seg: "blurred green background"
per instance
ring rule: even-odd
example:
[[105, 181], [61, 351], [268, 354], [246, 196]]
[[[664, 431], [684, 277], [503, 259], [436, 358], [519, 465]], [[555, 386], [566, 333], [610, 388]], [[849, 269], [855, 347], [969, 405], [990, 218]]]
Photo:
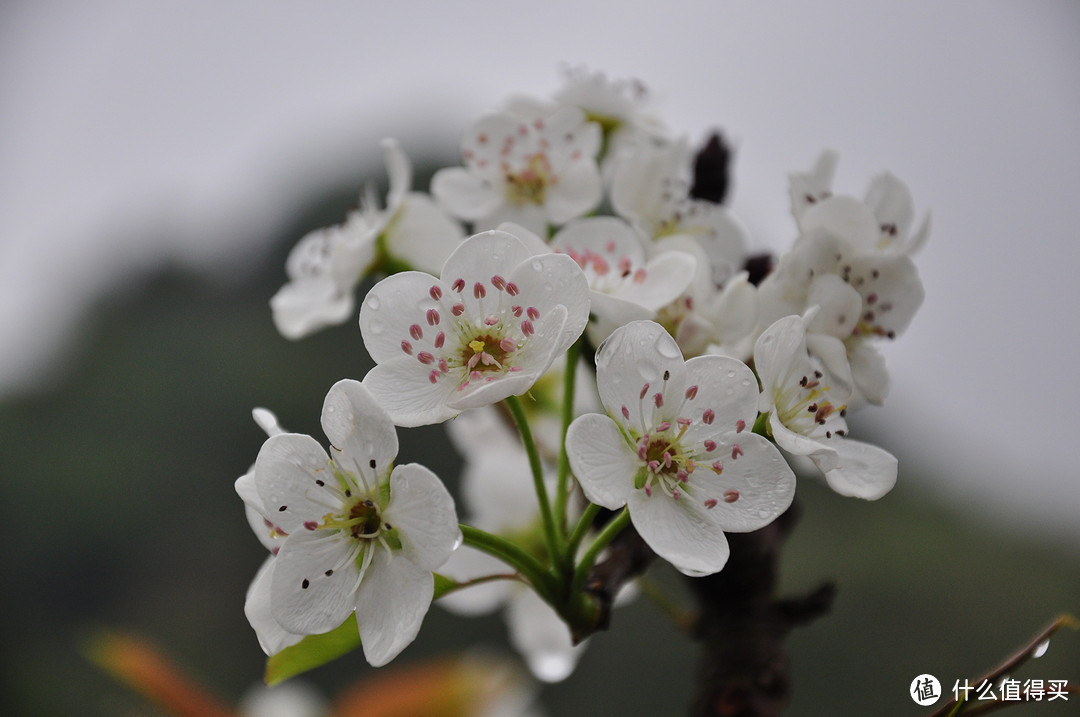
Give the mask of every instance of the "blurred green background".
[[[273, 409], [285, 427], [323, 439], [318, 417], [326, 390], [341, 377], [362, 378], [370, 364], [354, 321], [294, 344], [278, 336], [266, 301], [284, 281], [284, 257], [306, 230], [339, 221], [356, 196], [353, 188], [312, 202], [308, 211], [232, 280], [196, 275], [173, 266], [131, 279], [87, 311], [63, 373], [51, 386], [0, 404], [0, 508], [11, 543], [5, 553], [2, 712], [6, 715], [154, 715], [159, 713], [85, 662], [79, 649], [88, 632], [101, 625], [147, 636], [215, 693], [231, 703], [261, 678], [264, 658], [242, 612], [245, 591], [265, 553], [248, 528], [232, 483], [253, 461], [264, 437], [249, 415], [254, 405]], [[839, 593], [832, 613], [790, 637], [795, 689], [791, 715], [926, 715], [908, 696], [909, 683], [920, 672], [937, 675], [948, 692], [956, 678], [974, 677], [995, 665], [1061, 612], [1080, 612], [1080, 561], [1075, 544], [1051, 544], [1000, 528], [959, 500], [945, 506], [919, 485], [951, 479], [964, 465], [940, 465], [933, 476], [915, 476], [903, 454], [897, 490], [875, 504], [840, 498], [811, 478], [800, 482], [798, 497], [805, 511], [785, 553], [784, 586], [794, 593], [834, 579]], [[695, 673], [696, 646], [646, 599], [617, 612], [610, 632], [596, 635], [573, 677], [540, 693], [549, 715], [671, 715], [685, 713]], [[433, 608], [418, 639], [394, 665], [485, 644], [508, 650], [500, 617], [466, 620]], [[440, 427], [401, 430], [401, 460], [422, 460], [454, 486], [458, 460]], [[1017, 678], [1080, 679], [1080, 634], [1067, 630], [1055, 638], [1046, 656], [1025, 666]], [[371, 671], [358, 652], [305, 677], [332, 696], [344, 683]], [[1069, 701], [1015, 708], [1008, 715], [1080, 714], [1080, 696]], [[681, 577], [658, 567], [652, 577], [681, 599]]]

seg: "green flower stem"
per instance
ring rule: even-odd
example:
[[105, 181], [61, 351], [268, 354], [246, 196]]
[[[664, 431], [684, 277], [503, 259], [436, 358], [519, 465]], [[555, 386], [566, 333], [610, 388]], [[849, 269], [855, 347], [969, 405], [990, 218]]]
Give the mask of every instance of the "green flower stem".
[[624, 508], [618, 515], [605, 526], [586, 551], [575, 570], [571, 587], [571, 596], [581, 591], [588, 573], [593, 566], [599, 554], [630, 522], [630, 516], [628, 508]]
[[580, 543], [589, 529], [592, 525], [601, 508], [599, 505], [590, 503], [583, 512], [567, 541], [566, 551], [570, 565], [573, 566], [573, 560]]
[[556, 586], [552, 578], [538, 560], [508, 540], [466, 524], [459, 524], [465, 544], [491, 555], [511, 566], [527, 579], [542, 597], [549, 599], [556, 593]]
[[531, 433], [520, 399], [516, 396], [510, 396], [505, 401], [518, 427], [522, 440], [527, 452], [534, 481], [534, 485], [539, 503], [549, 555], [552, 563], [557, 563], [561, 554], [560, 544], [551, 505], [543, 478], [542, 468], [539, 454]]
[[771, 440], [771, 431], [769, 427], [769, 413], [760, 413], [757, 418], [752, 428], [752, 432], [762, 436]]
[[[565, 536], [567, 529], [567, 504], [570, 492], [569, 477], [570, 471], [568, 455], [566, 447], [566, 435], [570, 424], [574, 418], [574, 398], [576, 382], [576, 371], [581, 348], [581, 337], [570, 348], [566, 355], [566, 367], [564, 372], [561, 435], [555, 508], [556, 526], [561, 536]], [[568, 548], [568, 563], [572, 564], [574, 550]]]

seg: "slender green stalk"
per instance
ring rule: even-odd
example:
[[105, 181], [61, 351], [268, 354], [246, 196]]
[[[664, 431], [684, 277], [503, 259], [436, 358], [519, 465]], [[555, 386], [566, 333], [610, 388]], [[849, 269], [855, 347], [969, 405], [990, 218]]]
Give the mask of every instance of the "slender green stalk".
[[517, 425], [528, 456], [541, 513], [549, 555], [552, 563], [557, 563], [561, 554], [560, 546], [561, 542], [557, 533], [551, 505], [543, 478], [543, 474], [539, 454], [531, 433], [520, 399], [516, 396], [510, 396], [505, 401]]
[[551, 596], [555, 588], [552, 578], [538, 560], [508, 540], [466, 524], [459, 524], [465, 544], [491, 555], [511, 566], [530, 582], [541, 596]]
[[[566, 435], [570, 424], [574, 418], [573, 408], [576, 383], [576, 371], [581, 348], [581, 337], [570, 348], [566, 355], [566, 365], [563, 379], [563, 390], [562, 417], [560, 448], [558, 463], [557, 488], [555, 503], [556, 526], [561, 537], [566, 537], [568, 524], [567, 505], [570, 491], [569, 478], [570, 469], [566, 444]], [[568, 550], [568, 563], [572, 564], [574, 550]]]
[[567, 540], [566, 552], [571, 566], [573, 565], [573, 561], [579, 545], [601, 509], [599, 505], [590, 503], [581, 516]]
[[595, 562], [599, 554], [630, 522], [630, 516], [628, 508], [624, 508], [616, 517], [607, 524], [586, 551], [582, 558], [578, 563], [574, 573], [571, 589], [571, 594], [575, 594], [580, 591], [588, 574]]

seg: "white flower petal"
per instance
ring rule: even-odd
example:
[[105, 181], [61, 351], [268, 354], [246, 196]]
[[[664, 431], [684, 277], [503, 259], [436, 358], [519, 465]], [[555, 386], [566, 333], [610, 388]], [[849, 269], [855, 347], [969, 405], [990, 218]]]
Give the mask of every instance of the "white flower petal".
[[841, 339], [848, 337], [852, 332], [861, 316], [863, 305], [863, 298], [856, 289], [835, 274], [825, 274], [814, 278], [811, 283], [806, 302], [808, 306], [818, 306], [820, 309], [806, 327], [809, 332], [829, 335]]
[[[453, 613], [465, 616], [476, 616], [493, 612], [509, 599], [515, 590], [522, 587], [509, 580], [494, 580], [450, 592], [438, 599], [438, 604]], [[468, 546], [462, 546], [451, 554], [450, 559], [437, 571], [442, 575], [460, 582], [490, 575], [505, 574], [510, 570], [506, 564], [492, 556]]]
[[271, 586], [271, 610], [273, 618], [287, 631], [300, 634], [316, 634], [326, 632], [339, 626], [355, 608], [354, 593], [359, 572], [352, 553], [360, 544], [348, 532], [323, 530], [309, 531], [302, 528], [291, 533], [276, 557]]
[[640, 462], [627, 444], [615, 422], [607, 416], [593, 413], [578, 417], [570, 426], [566, 438], [566, 448], [571, 468], [587, 498], [592, 502], [613, 510], [625, 505], [637, 471], [641, 467]]
[[585, 643], [574, 646], [567, 626], [558, 615], [531, 590], [518, 590], [508, 605], [505, 617], [508, 626], [510, 642], [518, 652], [524, 656], [531, 671], [539, 679], [546, 682], [557, 682], [565, 679], [572, 673], [584, 650]]
[[471, 292], [474, 281], [488, 284], [496, 274], [509, 280], [508, 272], [531, 257], [533, 253], [522, 241], [512, 234], [496, 230], [490, 230], [474, 235], [464, 242], [448, 257], [440, 275], [449, 286], [458, 278], [463, 278], [466, 282], [466, 291]]
[[856, 249], [865, 251], [876, 250], [880, 229], [870, 209], [861, 201], [853, 197], [837, 195], [811, 206], [802, 217], [801, 227], [806, 234], [821, 232], [840, 239]]
[[905, 183], [890, 172], [885, 172], [872, 179], [867, 190], [864, 201], [873, 213], [882, 231], [882, 240], [890, 243], [895, 238], [903, 239], [907, 237], [915, 216], [914, 202], [909, 189]]
[[437, 286], [445, 293], [449, 292], [448, 288], [432, 275], [417, 271], [406, 271], [389, 276], [374, 285], [362, 302], [359, 317], [359, 324], [365, 348], [376, 363], [382, 363], [406, 357], [402, 347], [402, 341], [411, 340], [410, 327], [414, 324], [423, 325], [426, 330], [425, 311], [439, 308], [439, 303], [429, 295], [430, 288]]
[[[660, 325], [650, 321], [637, 321], [627, 324], [611, 334], [597, 352], [596, 357], [598, 390], [603, 404], [611, 415], [621, 416], [624, 406], [630, 417], [620, 420], [626, 425], [642, 429], [656, 425], [654, 395], [664, 386], [664, 372], [668, 372], [668, 385], [674, 388], [676, 383], [680, 394], [685, 388], [685, 366], [680, 349], [673, 338]], [[675, 396], [674, 389], [670, 397], [681, 401], [682, 395]], [[646, 383], [649, 387], [642, 398], [641, 393]]]
[[515, 224], [524, 228], [534, 235], [547, 235], [549, 220], [546, 212], [543, 206], [530, 202], [524, 203], [503, 203], [494, 208], [493, 211], [476, 220], [473, 227], [477, 231], [482, 231], [494, 229], [505, 224]]
[[[719, 434], [738, 429], [748, 433], [756, 420], [759, 398], [757, 378], [743, 362], [726, 356], [708, 355], [690, 359], [686, 363], [685, 380], [687, 387], [697, 386], [696, 395], [685, 402], [679, 416], [690, 418], [692, 422], [684, 435], [684, 440], [693, 443], [700, 443], [707, 438], [714, 438]], [[708, 423], [703, 418], [706, 410], [712, 410], [712, 419]]]
[[335, 460], [343, 470], [365, 475], [383, 475], [396, 458], [398, 450], [398, 441], [395, 428], [386, 412], [380, 407], [371, 393], [361, 382], [344, 378], [333, 385], [324, 400], [321, 419], [322, 427], [331, 444], [331, 450], [337, 454]]
[[557, 340], [555, 352], [562, 355], [580, 336], [588, 321], [590, 306], [590, 292], [587, 279], [575, 261], [568, 256], [559, 254], [546, 254], [532, 257], [516, 266], [508, 278], [517, 284], [521, 293], [516, 299], [520, 305], [537, 307], [543, 316], [547, 308], [561, 305], [566, 308], [567, 316], [561, 335]]
[[336, 499], [329, 488], [319, 486], [317, 481], [329, 483], [334, 480], [330, 459], [320, 444], [309, 436], [297, 434], [280, 434], [265, 441], [258, 454], [254, 468], [254, 481], [267, 516], [290, 535], [302, 526], [305, 521], [320, 519]]
[[899, 254], [864, 254], [851, 259], [850, 282], [862, 296], [864, 304], [863, 322], [871, 326], [874, 333], [892, 338], [905, 330], [924, 299], [924, 289], [913, 262], [908, 256]]
[[545, 254], [551, 252], [551, 248], [546, 241], [532, 231], [522, 226], [511, 221], [500, 223], [496, 228], [496, 230], [508, 233], [516, 237], [523, 242], [532, 254]]
[[806, 330], [803, 318], [797, 315], [790, 315], [773, 322], [756, 341], [754, 351], [754, 364], [763, 385], [762, 402], [762, 410], [767, 411], [772, 407], [773, 393], [778, 384], [783, 384], [791, 372], [793, 365], [800, 355], [805, 355]]
[[876, 446], [844, 438], [831, 440], [830, 445], [838, 452], [837, 465], [834, 469], [824, 471], [826, 479], [831, 488], [842, 495], [857, 497], [869, 500], [875, 500], [883, 496], [891, 490], [895, 484], [897, 476], [897, 459], [890, 453]]
[[837, 464], [837, 453], [832, 443], [826, 443], [814, 437], [793, 431], [781, 422], [775, 410], [769, 417], [770, 430], [777, 445], [792, 455], [811, 457], [820, 470], [825, 471], [832, 469]]
[[267, 655], [272, 655], [301, 641], [306, 635], [287, 632], [272, 616], [270, 594], [275, 557], [268, 557], [260, 567], [246, 594], [244, 609], [245, 615], [255, 632], [261, 647]]
[[559, 173], [558, 182], [549, 185], [545, 195], [544, 207], [551, 222], [558, 225], [585, 214], [596, 207], [602, 198], [603, 188], [600, 173], [594, 161], [583, 159], [569, 165]]
[[344, 291], [336, 282], [329, 278], [295, 280], [285, 285], [270, 299], [274, 324], [283, 337], [294, 340], [305, 337], [323, 328], [344, 323], [354, 310], [354, 299], [352, 291]]
[[431, 573], [415, 565], [402, 554], [397, 553], [391, 558], [385, 550], [377, 549], [370, 567], [356, 594], [355, 606], [358, 626], [365, 657], [372, 666], [379, 667], [389, 662], [414, 640], [429, 609], [433, 594], [433, 578]]
[[388, 214], [394, 214], [400, 206], [406, 194], [412, 186], [412, 166], [407, 156], [396, 139], [386, 138], [379, 143], [387, 169], [389, 184], [386, 210]]
[[448, 402], [456, 391], [456, 386], [448, 380], [433, 384], [423, 366], [413, 359], [403, 357], [389, 362], [381, 363], [372, 368], [362, 381], [396, 426], [409, 427], [439, 423], [455, 416], [462, 410], [449, 407]]
[[400, 209], [385, 232], [386, 242], [389, 253], [417, 270], [437, 275], [448, 257], [464, 238], [464, 232], [459, 224], [450, 218], [426, 195], [414, 192], [406, 195]]
[[446, 488], [435, 474], [422, 465], [412, 463], [395, 467], [390, 478], [390, 501], [382, 514], [384, 524], [389, 523], [398, 534], [406, 557], [420, 567], [430, 571], [438, 570], [462, 540], [453, 500]]
[[664, 494], [656, 493], [650, 497], [642, 490], [633, 490], [630, 495], [628, 501], [632, 522], [640, 535], [656, 554], [671, 563], [678, 571], [691, 576], [700, 576], [718, 572], [726, 564], [730, 550], [722, 529], [699, 501], [687, 499], [674, 500]]
[[455, 167], [441, 169], [432, 177], [431, 191], [437, 202], [451, 214], [469, 221], [480, 219], [494, 212], [503, 202], [502, 187], [496, 185], [490, 180], [477, 175], [463, 168]]
[[[748, 432], [739, 434], [729, 433], [719, 438], [718, 443], [732, 448], [739, 445], [738, 458], [727, 457], [722, 461], [723, 471], [719, 476], [705, 471], [693, 498], [699, 503], [709, 498], [717, 498], [717, 504], [708, 510], [713, 520], [727, 532], [747, 532], [759, 529], [770, 523], [789, 508], [794, 497], [796, 482], [794, 474], [777, 448], [764, 437]], [[723, 496], [736, 494], [738, 498], [728, 503]], [[699, 480], [696, 471], [691, 482]], [[715, 494], [705, 495], [710, 490], [716, 490]]]
[[882, 405], [888, 393], [890, 385], [890, 379], [884, 358], [874, 345], [867, 341], [859, 341], [849, 350], [848, 357], [850, 362], [851, 372], [857, 396], [874, 405]]

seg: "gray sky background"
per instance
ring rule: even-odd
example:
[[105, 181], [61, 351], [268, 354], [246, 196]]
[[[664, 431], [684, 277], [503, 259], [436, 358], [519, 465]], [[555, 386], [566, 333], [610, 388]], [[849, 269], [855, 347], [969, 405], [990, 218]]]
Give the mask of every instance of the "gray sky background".
[[825, 146], [842, 153], [835, 189], [861, 195], [872, 174], [888, 168], [909, 183], [920, 213], [933, 209], [930, 244], [916, 257], [928, 296], [911, 329], [886, 351], [894, 386], [885, 408], [862, 411], [852, 424], [872, 424], [907, 463], [942, 472], [941, 493], [1024, 529], [1080, 535], [1080, 488], [1074, 447], [1080, 435], [1078, 356], [1080, 153], [1080, 4], [1072, 1], [852, 2], [547, 2], [523, 7], [500, 0], [468, 2], [144, 2], [124, 0], [33, 2], [8, 0], [0, 11], [0, 397], [29, 385], [46, 355], [59, 355], [86, 301], [137, 268], [167, 257], [228, 274], [243, 271], [243, 252], [270, 237], [302, 199], [366, 168], [379, 172], [377, 141], [392, 134], [417, 158], [433, 147], [453, 147], [468, 122], [515, 93], [547, 96], [560, 85], [559, 66], [581, 63], [616, 77], [639, 77], [654, 91], [657, 114], [696, 143], [718, 125], [737, 146], [733, 208], [751, 228], [755, 246], [781, 251], [794, 239], [786, 192], [787, 172], [807, 167]]

